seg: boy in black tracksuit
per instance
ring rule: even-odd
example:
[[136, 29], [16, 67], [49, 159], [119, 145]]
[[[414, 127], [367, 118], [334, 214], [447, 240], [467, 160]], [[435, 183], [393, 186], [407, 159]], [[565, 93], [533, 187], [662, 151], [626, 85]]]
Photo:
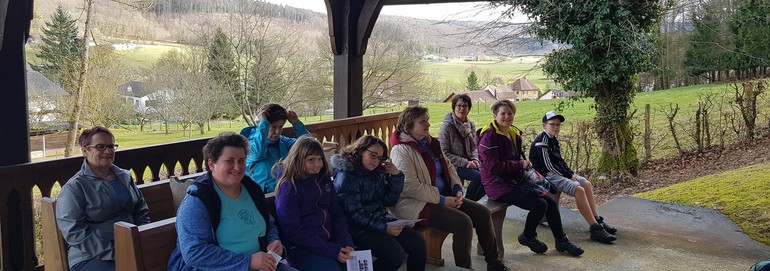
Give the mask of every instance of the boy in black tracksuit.
[[561, 155], [559, 143], [557, 137], [560, 131], [561, 125], [565, 118], [553, 111], [550, 111], [545, 114], [542, 120], [544, 131], [534, 139], [530, 148], [529, 160], [532, 162], [533, 168], [546, 178], [556, 189], [569, 195], [575, 197], [575, 201], [579, 211], [590, 226], [591, 239], [597, 241], [604, 243], [610, 243], [617, 238], [613, 235], [618, 230], [603, 222], [603, 217], [598, 215], [592, 187], [591, 183], [583, 177], [574, 173], [563, 159]]

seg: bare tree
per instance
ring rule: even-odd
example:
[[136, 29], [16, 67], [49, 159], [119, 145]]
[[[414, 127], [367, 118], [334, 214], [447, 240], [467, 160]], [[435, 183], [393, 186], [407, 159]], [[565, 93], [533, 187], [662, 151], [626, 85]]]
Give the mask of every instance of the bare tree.
[[[169, 119], [177, 118], [185, 131], [194, 125], [198, 125], [201, 133], [205, 133], [204, 125], [210, 119], [217, 107], [216, 105], [222, 96], [206, 74], [205, 66], [206, 62], [205, 54], [201, 50], [192, 49], [186, 52], [180, 52], [176, 50], [170, 51], [163, 55], [153, 68], [150, 83], [162, 92], [155, 96], [158, 103], [152, 107], [160, 117], [165, 119], [166, 124]], [[187, 137], [192, 137], [191, 132]]]
[[745, 137], [747, 141], [753, 141], [755, 136], [755, 132], [757, 112], [757, 97], [765, 91], [767, 82], [764, 80], [758, 80], [754, 81], [748, 81], [742, 82], [740, 86], [736, 83], [733, 84], [733, 87], [735, 95], [735, 106], [737, 106], [743, 119], [746, 130]]
[[133, 108], [121, 98], [117, 96], [116, 87], [121, 82], [125, 81], [126, 69], [118, 61], [112, 51], [111, 46], [98, 46], [94, 48], [90, 61], [91, 70], [88, 83], [85, 89], [86, 91], [83, 97], [85, 103], [82, 118], [91, 125], [99, 125], [107, 127], [117, 124], [124, 123], [132, 117], [133, 113]]

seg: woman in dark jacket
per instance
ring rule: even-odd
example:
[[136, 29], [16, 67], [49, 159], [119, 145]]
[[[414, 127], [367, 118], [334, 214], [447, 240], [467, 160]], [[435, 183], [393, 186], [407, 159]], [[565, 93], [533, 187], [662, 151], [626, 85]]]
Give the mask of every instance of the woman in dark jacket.
[[331, 159], [335, 174], [335, 186], [337, 193], [348, 219], [350, 233], [358, 249], [371, 249], [373, 256], [377, 258], [374, 264], [374, 269], [379, 271], [396, 270], [400, 267], [407, 256], [407, 270], [425, 270], [426, 256], [426, 246], [423, 237], [415, 230], [409, 227], [389, 225], [387, 223], [398, 220], [385, 209], [394, 206], [398, 200], [404, 184], [404, 174], [391, 163], [387, 156], [387, 147], [383, 141], [376, 137], [368, 135], [360, 138], [354, 143], [346, 147], [340, 155], [334, 155]]
[[570, 242], [563, 230], [558, 206], [553, 198], [545, 193], [528, 193], [522, 184], [526, 184], [537, 181], [531, 162], [527, 160], [522, 149], [521, 131], [512, 126], [516, 109], [513, 103], [507, 100], [496, 101], [492, 106], [494, 119], [491, 123], [480, 130], [478, 147], [481, 160], [481, 174], [484, 187], [489, 199], [496, 201], [508, 203], [529, 211], [522, 234], [518, 236], [519, 243], [528, 247], [535, 253], [545, 253], [548, 249], [547, 245], [537, 239], [536, 227], [545, 215], [556, 242], [556, 249], [561, 252], [565, 251], [574, 256], [584, 253], [583, 249]]

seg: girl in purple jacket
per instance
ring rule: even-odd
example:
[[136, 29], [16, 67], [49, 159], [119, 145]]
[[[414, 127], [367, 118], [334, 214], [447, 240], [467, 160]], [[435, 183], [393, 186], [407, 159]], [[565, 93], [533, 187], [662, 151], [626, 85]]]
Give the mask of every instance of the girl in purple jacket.
[[301, 137], [290, 150], [285, 160], [280, 163], [284, 173], [279, 179], [276, 191], [276, 207], [280, 237], [287, 249], [287, 259], [290, 265], [301, 270], [345, 270], [344, 264], [353, 250], [353, 243], [348, 231], [346, 216], [339, 204], [335, 190], [329, 174], [329, 165], [325, 158], [321, 143], [311, 137]]

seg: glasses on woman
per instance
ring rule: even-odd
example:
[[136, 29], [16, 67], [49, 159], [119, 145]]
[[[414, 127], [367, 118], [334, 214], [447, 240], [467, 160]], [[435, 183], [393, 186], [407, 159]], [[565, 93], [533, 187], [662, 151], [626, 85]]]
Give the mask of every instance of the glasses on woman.
[[366, 151], [370, 153], [371, 160], [372, 159], [379, 160], [380, 162], [384, 162], [387, 158], [383, 156], [379, 155], [375, 152], [368, 149], [365, 149]]
[[113, 151], [117, 149], [119, 145], [117, 144], [97, 144], [95, 145], [90, 145], [85, 147], [88, 148], [93, 148], [99, 151], [104, 151], [108, 149], [112, 150]]

